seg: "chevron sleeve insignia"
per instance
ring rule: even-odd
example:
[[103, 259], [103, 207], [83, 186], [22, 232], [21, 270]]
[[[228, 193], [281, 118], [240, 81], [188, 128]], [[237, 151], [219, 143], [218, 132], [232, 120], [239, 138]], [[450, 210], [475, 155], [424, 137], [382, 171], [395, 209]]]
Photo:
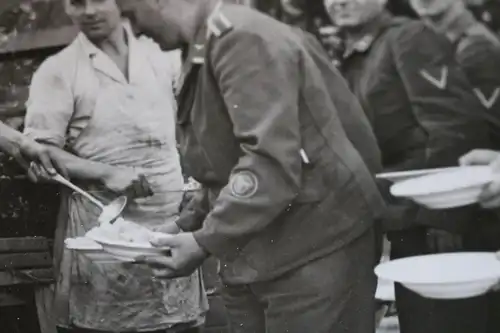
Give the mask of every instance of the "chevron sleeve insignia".
[[434, 86], [441, 90], [443, 90], [446, 88], [448, 79], [448, 68], [445, 66], [443, 66], [440, 71], [439, 75], [436, 75], [436, 73], [432, 74], [429, 71], [424, 69], [420, 71], [420, 73], [423, 78]]
[[496, 87], [490, 95], [491, 96], [487, 97], [486, 96], [480, 88], [474, 88], [473, 90], [475, 94], [478, 98], [483, 106], [487, 108], [488, 110], [492, 108], [498, 100], [500, 96], [500, 87]]

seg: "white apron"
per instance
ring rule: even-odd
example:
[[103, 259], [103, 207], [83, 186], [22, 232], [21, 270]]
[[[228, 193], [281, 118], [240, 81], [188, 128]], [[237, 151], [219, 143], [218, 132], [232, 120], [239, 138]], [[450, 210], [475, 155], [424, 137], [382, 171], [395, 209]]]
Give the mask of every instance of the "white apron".
[[[63, 248], [63, 238], [81, 236], [97, 224], [98, 209], [80, 195], [65, 195], [56, 233], [55, 246], [55, 259], [58, 277], [51, 309], [55, 323], [62, 326], [75, 325], [81, 327], [105, 331], [154, 330], [168, 328], [181, 323], [200, 322], [208, 307], [202, 284], [201, 275], [199, 271], [189, 277], [165, 281], [153, 279], [151, 270], [147, 266], [131, 264], [96, 264], [77, 254]], [[183, 182], [175, 140], [175, 123], [173, 102], [169, 93], [162, 91], [162, 87], [153, 80], [148, 83], [132, 81], [128, 84], [116, 84], [114, 77], [101, 75], [94, 111], [88, 124], [73, 145], [73, 152], [83, 158], [112, 165], [135, 168], [146, 176], [155, 194], [150, 198], [137, 199], [130, 203], [124, 213], [125, 218], [153, 229], [175, 217], [182, 197]], [[115, 197], [97, 184], [85, 184], [84, 187], [106, 202]]]

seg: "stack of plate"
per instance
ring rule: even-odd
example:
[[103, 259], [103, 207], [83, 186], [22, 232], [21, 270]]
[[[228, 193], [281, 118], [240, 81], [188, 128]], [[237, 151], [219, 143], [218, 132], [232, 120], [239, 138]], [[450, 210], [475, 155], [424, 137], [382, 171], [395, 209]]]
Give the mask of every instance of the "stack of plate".
[[68, 249], [73, 251], [86, 257], [90, 260], [97, 263], [117, 263], [124, 260], [120, 260], [105, 251], [101, 245], [89, 238], [85, 237], [79, 237], [75, 238], [69, 238], [65, 240], [65, 247]]
[[[134, 243], [105, 238], [97, 235], [92, 235], [91, 238], [102, 247], [104, 251], [110, 254], [117, 259], [123, 261], [135, 261], [139, 257], [145, 257], [164, 256], [170, 249], [153, 247], [150, 243]], [[153, 231], [151, 234], [154, 235]]]
[[500, 281], [500, 262], [494, 253], [479, 252], [472, 253], [450, 253], [419, 256], [395, 260], [380, 264], [375, 269], [375, 273], [380, 279], [397, 282], [424, 297], [438, 299], [457, 299], [475, 297], [486, 293]]
[[441, 172], [451, 171], [461, 168], [459, 167], [450, 167], [446, 168], [437, 168], [431, 169], [413, 170], [409, 171], [391, 172], [377, 174], [375, 178], [381, 179], [385, 179], [394, 183], [398, 183], [407, 180], [424, 176]]

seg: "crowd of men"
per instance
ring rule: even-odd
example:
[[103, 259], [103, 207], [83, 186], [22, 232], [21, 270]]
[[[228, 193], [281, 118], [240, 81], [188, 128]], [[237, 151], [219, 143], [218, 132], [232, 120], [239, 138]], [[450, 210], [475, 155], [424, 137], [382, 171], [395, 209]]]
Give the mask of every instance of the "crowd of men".
[[[373, 175], [382, 171], [398, 171], [475, 164], [491, 165], [500, 171], [500, 72], [500, 43], [496, 35], [475, 19], [461, 0], [409, 1], [422, 20], [397, 17], [385, 10], [385, 0], [325, 0], [323, 4], [336, 33], [325, 41], [246, 6], [222, 3], [216, 0], [65, 0], [65, 8], [82, 32], [69, 47], [45, 61], [33, 77], [27, 109], [25, 136], [0, 124], [0, 146], [26, 167], [32, 179], [50, 179], [56, 170], [108, 200], [120, 192], [129, 195], [133, 203], [125, 212], [127, 218], [165, 234], [150, 240], [153, 245], [171, 249], [165, 256], [140, 258], [138, 265], [96, 264], [75, 256], [62, 246], [65, 237], [81, 236], [96, 224], [89, 204], [69, 193], [63, 199], [56, 237], [57, 284], [40, 297], [57, 332], [199, 332], [207, 307], [198, 268], [211, 255], [220, 261], [221, 290], [231, 333], [374, 333], [376, 279], [372, 270], [380, 259], [383, 234], [391, 241], [391, 258], [443, 252], [495, 250], [500, 249], [500, 223], [494, 209], [500, 205], [500, 178], [484, 189], [480, 204], [437, 212], [389, 196], [388, 183], [376, 182]], [[500, 296], [495, 293], [471, 299], [447, 301], [428, 300], [396, 284], [396, 300], [402, 333], [491, 333], [500, 331]], [[185, 172], [203, 186], [177, 215], [182, 189], [178, 146]], [[178, 78], [180, 54], [185, 62]]]

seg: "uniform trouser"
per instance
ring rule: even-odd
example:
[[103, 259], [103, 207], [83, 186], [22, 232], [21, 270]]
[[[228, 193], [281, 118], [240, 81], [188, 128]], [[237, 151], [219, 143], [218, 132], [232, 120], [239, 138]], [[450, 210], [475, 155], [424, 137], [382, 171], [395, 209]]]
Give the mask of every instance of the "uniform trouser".
[[[474, 298], [457, 300], [437, 300], [424, 298], [398, 284], [396, 284], [396, 302], [399, 318], [401, 333], [500, 333], [500, 293], [491, 293], [484, 296]], [[428, 253], [425, 238], [425, 229], [420, 227], [415, 229], [396, 233], [391, 236], [391, 257], [394, 259], [424, 254]]]
[[373, 333], [375, 329], [374, 324], [376, 279], [373, 272], [375, 245], [374, 232], [371, 230], [347, 246], [327, 256], [292, 271], [274, 280], [244, 285], [225, 285], [221, 291], [226, 306], [231, 333]]

